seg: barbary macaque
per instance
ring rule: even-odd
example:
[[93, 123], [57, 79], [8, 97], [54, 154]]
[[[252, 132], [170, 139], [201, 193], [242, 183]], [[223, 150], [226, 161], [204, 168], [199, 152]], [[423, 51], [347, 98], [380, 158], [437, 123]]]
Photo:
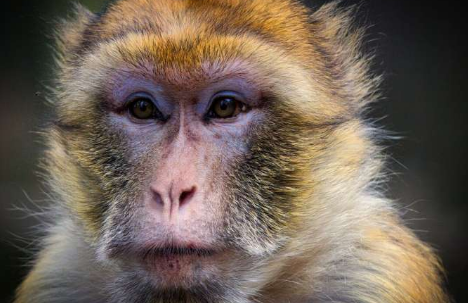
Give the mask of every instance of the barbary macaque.
[[438, 303], [450, 301], [443, 288], [442, 269], [436, 255], [403, 224], [394, 205], [379, 190], [385, 156], [378, 142], [380, 132], [364, 119], [364, 109], [378, 98], [379, 76], [371, 73], [371, 56], [362, 52], [363, 29], [353, 23], [353, 10], [333, 1], [313, 11], [295, 0], [113, 0], [100, 15], [77, 5], [75, 17], [59, 26], [57, 80], [51, 100], [55, 114], [44, 136], [47, 148], [42, 165], [55, 204], [49, 228], [32, 269], [17, 291], [16, 303], [91, 302], [208, 303], [407, 303]]

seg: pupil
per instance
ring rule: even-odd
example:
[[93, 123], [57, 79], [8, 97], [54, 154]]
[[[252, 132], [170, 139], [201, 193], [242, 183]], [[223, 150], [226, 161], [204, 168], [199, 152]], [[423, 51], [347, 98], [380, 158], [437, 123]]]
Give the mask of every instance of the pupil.
[[231, 102], [232, 104], [232, 99], [228, 98], [224, 98], [226, 99], [222, 99], [220, 103], [220, 109], [224, 111], [227, 110], [230, 105]]
[[147, 102], [145, 101], [140, 101], [139, 103], [139, 107], [140, 111], [145, 112], [147, 110], [148, 106]]

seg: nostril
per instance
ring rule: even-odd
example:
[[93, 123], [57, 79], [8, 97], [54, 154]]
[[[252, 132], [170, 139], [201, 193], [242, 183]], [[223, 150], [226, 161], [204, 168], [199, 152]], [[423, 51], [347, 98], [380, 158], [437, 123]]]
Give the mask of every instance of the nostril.
[[159, 205], [163, 205], [164, 203], [164, 202], [161, 196], [157, 191], [154, 191], [152, 192], [153, 196], [153, 201], [154, 201]]
[[194, 196], [196, 189], [197, 188], [193, 187], [189, 190], [184, 191], [180, 194], [179, 201], [179, 206], [181, 207], [189, 201], [190, 201], [193, 196]]

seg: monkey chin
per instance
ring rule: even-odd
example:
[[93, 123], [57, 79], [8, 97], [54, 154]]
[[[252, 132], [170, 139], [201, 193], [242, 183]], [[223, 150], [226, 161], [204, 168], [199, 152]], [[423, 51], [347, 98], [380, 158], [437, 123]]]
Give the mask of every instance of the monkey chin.
[[178, 289], [184, 289], [188, 290], [199, 287], [221, 277], [221, 270], [220, 265], [226, 263], [226, 254], [219, 250], [204, 248], [189, 247], [166, 247], [154, 249], [154, 248], [149, 249], [139, 258], [143, 268], [156, 288], [163, 290]]

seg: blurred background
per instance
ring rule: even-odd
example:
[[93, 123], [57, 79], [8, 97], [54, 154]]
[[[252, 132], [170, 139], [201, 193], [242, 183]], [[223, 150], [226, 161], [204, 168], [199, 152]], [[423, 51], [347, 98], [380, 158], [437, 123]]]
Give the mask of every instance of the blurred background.
[[[456, 302], [468, 302], [468, 127], [467, 38], [465, 28], [466, 12], [454, 4], [418, 5], [417, 1], [396, 0], [370, 1], [345, 1], [345, 5], [360, 3], [359, 23], [372, 25], [369, 31], [367, 49], [376, 50], [375, 72], [385, 73], [384, 97], [368, 115], [372, 118], [378, 118], [381, 125], [405, 138], [386, 143], [393, 158], [389, 164], [395, 174], [388, 186], [388, 195], [397, 200], [404, 211], [407, 224], [438, 251], [447, 270], [448, 288]], [[48, 117], [44, 99], [45, 87], [53, 77], [52, 44], [53, 21], [70, 13], [72, 2], [67, 0], [10, 0], [2, 3], [2, 37], [0, 63], [0, 164], [0, 302], [10, 302], [15, 288], [27, 271], [26, 263], [35, 219], [14, 210], [15, 206], [31, 206], [31, 199], [40, 205], [44, 198], [36, 171], [42, 146], [36, 133]], [[91, 0], [81, 2], [93, 11], [99, 11], [105, 1]], [[310, 0], [306, 3], [315, 8], [326, 2]]]

